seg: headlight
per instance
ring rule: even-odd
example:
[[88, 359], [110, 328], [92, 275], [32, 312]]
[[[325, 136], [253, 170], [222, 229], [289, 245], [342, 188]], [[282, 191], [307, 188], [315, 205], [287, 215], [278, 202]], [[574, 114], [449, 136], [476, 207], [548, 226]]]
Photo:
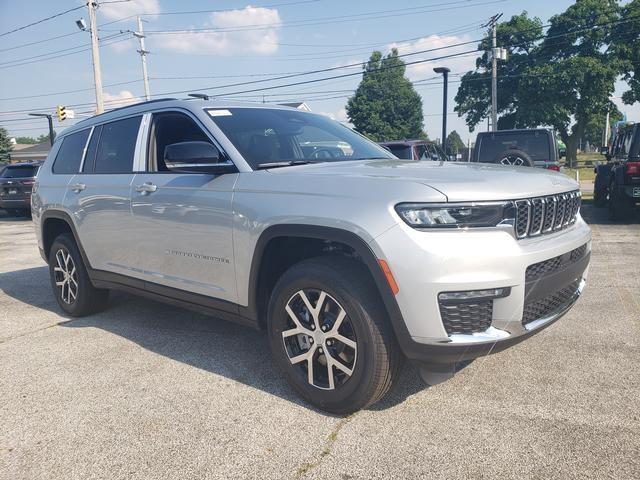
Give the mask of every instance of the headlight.
[[459, 204], [454, 203], [440, 204], [398, 204], [395, 208], [400, 217], [409, 225], [415, 228], [460, 228], [483, 227], [493, 227], [503, 224], [512, 225], [515, 217], [515, 211], [511, 202], [480, 202]]

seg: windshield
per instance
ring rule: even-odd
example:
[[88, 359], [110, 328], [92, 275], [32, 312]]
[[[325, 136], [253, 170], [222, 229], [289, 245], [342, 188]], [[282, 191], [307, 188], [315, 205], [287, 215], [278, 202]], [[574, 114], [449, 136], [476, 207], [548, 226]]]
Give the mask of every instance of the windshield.
[[262, 164], [277, 162], [332, 162], [376, 158], [394, 158], [392, 154], [341, 124], [325, 116], [294, 110], [258, 108], [233, 108], [229, 109], [208, 109], [207, 111], [213, 120], [253, 169]]
[[2, 172], [0, 176], [3, 178], [24, 178], [35, 177], [39, 166], [23, 166], [15, 167], [7, 166]]
[[497, 161], [498, 157], [510, 150], [519, 150], [523, 151], [530, 156], [533, 161], [556, 161], [551, 158], [551, 147], [549, 143], [549, 137], [546, 132], [536, 131], [530, 132], [496, 133], [484, 135], [481, 139], [479, 147], [478, 157], [478, 161], [491, 163]]

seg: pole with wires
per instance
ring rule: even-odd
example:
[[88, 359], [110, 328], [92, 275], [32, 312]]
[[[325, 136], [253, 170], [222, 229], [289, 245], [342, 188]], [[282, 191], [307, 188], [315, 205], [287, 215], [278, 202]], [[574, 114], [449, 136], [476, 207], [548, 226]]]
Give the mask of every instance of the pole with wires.
[[492, 80], [491, 87], [491, 130], [496, 132], [497, 128], [497, 62], [499, 55], [497, 45], [497, 21], [502, 17], [502, 13], [493, 16], [483, 27], [490, 27], [491, 29], [492, 40], [491, 59]]
[[139, 40], [140, 49], [138, 51], [141, 57], [143, 78], [144, 90], [145, 98], [147, 102], [151, 99], [147, 67], [146, 56], [149, 52], [145, 48], [145, 37], [144, 33], [142, 20], [140, 16], [137, 16], [137, 22], [138, 30], [132, 34]]
[[87, 4], [89, 15], [91, 40], [95, 88], [96, 104], [96, 113], [100, 114], [104, 112], [103, 94], [102, 87], [101, 71], [98, 41], [96, 11], [98, 5], [97, 1], [89, 0]]

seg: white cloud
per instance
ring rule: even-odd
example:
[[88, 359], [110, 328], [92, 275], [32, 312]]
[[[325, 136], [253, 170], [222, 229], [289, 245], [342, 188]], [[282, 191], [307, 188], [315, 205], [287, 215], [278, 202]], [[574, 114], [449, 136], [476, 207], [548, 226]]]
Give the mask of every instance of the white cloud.
[[[437, 66], [444, 66], [449, 67], [452, 73], [464, 73], [475, 68], [475, 60], [482, 53], [478, 51], [478, 54], [465, 56], [455, 57], [407, 66], [407, 77], [411, 80], [417, 80], [436, 75], [432, 69]], [[421, 38], [413, 42], [395, 43], [390, 44], [388, 48], [397, 48], [400, 55], [404, 54], [444, 47], [469, 41], [472, 39], [467, 36], [448, 36], [433, 35]], [[404, 61], [409, 62], [429, 58], [455, 54], [475, 49], [475, 44], [463, 45], [410, 56], [402, 58]]]
[[346, 108], [343, 107], [333, 112], [318, 112], [321, 114], [327, 116], [332, 119], [341, 122], [348, 123], [349, 120], [347, 115]]
[[161, 49], [190, 54], [217, 55], [226, 56], [241, 53], [252, 53], [262, 55], [274, 54], [278, 49], [278, 33], [281, 22], [277, 9], [248, 6], [241, 9], [213, 13], [210, 17], [210, 23], [203, 28], [222, 29], [227, 29], [231, 30], [254, 25], [270, 25], [263, 29], [251, 29], [236, 31], [225, 31], [197, 32], [192, 29], [182, 33], [159, 35], [154, 35], [150, 38], [156, 49]]
[[137, 103], [141, 101], [141, 99], [128, 90], [123, 90], [116, 94], [111, 94], [107, 92], [103, 92], [103, 99], [105, 104], [105, 108], [115, 108], [120, 107], [131, 104]]
[[111, 3], [101, 3], [99, 9], [99, 14], [108, 19], [118, 19], [142, 13], [147, 14], [156, 14], [160, 12], [159, 0], [132, 0], [130, 1]]

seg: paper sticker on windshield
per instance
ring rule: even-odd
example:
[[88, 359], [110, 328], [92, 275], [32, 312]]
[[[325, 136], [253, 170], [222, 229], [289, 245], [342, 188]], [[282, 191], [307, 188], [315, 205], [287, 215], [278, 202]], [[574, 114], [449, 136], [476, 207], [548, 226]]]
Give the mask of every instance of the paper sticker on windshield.
[[210, 109], [206, 111], [213, 117], [220, 116], [231, 116], [232, 114], [229, 110], [225, 109], [218, 109], [214, 110]]

